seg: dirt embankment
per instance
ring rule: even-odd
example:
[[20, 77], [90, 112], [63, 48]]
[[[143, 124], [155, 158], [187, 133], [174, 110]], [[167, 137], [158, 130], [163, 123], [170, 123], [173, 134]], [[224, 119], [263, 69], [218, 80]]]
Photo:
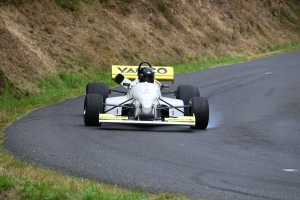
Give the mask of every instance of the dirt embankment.
[[287, 1], [281, 0], [276, 1], [264, 0], [247, 1], [235, 0], [231, 1], [227, 0], [158, 0], [152, 1], [136, 0], [116, 1], [112, 0], [100, 1], [90, 1], [90, 3], [78, 3], [73, 10], [57, 3], [58, 1], [43, 0], [39, 1], [20, 0], [17, 5], [6, 5], [3, 0], [0, 3], [0, 88], [6, 87], [9, 81], [20, 93], [27, 94], [40, 91], [35, 84], [44, 77], [63, 70], [79, 72], [92, 68], [100, 68], [108, 71], [111, 64], [126, 64], [135, 65], [142, 60], [147, 60], [155, 64], [177, 63], [184, 62], [196, 62], [218, 57], [242, 55], [252, 55], [268, 51], [268, 47], [277, 44], [287, 44], [300, 41], [300, 2], [296, 0]]

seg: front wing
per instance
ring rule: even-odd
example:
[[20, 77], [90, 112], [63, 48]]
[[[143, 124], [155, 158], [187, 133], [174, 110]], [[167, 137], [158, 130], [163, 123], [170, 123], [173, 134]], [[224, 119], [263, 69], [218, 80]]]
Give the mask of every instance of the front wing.
[[165, 118], [165, 120], [163, 121], [159, 120], [155, 121], [145, 121], [129, 119], [128, 117], [124, 116], [116, 116], [112, 114], [99, 114], [99, 123], [110, 123], [123, 124], [127, 124], [150, 125], [169, 125], [188, 126], [195, 126], [195, 117], [193, 116], [182, 116], [175, 118]]

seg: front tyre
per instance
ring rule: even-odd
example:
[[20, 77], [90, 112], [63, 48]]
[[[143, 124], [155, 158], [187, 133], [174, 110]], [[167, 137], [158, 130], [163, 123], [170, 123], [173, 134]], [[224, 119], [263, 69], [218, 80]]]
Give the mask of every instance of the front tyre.
[[209, 120], [209, 106], [208, 101], [206, 98], [202, 97], [192, 97], [190, 101], [191, 106], [190, 109], [190, 115], [195, 115], [195, 126], [191, 126], [191, 128], [199, 129], [203, 129], [203, 130], [207, 128]]
[[[183, 101], [184, 105], [189, 105], [190, 99], [193, 97], [200, 97], [200, 93], [199, 88], [195, 85], [179, 85], [177, 89], [176, 95], [176, 99], [181, 99]], [[188, 115], [188, 108], [184, 108], [185, 117], [186, 116]]]
[[84, 109], [84, 122], [86, 126], [98, 126], [102, 125], [99, 123], [99, 113], [103, 113], [103, 96], [98, 94], [87, 94], [85, 98]]

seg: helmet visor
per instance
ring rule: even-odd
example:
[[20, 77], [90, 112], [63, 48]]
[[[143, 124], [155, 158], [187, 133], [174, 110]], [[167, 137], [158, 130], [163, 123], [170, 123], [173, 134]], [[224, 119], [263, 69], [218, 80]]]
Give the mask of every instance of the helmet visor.
[[140, 82], [146, 82], [153, 83], [154, 81], [154, 76], [152, 75], [144, 75], [142, 74], [140, 78]]

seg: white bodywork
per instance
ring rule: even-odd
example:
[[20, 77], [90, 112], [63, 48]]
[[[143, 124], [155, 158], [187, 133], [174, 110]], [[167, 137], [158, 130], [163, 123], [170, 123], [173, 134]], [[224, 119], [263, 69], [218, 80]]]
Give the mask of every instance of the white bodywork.
[[[121, 107], [115, 107], [122, 104], [122, 106], [126, 105], [135, 108], [131, 110], [131, 115], [125, 120], [121, 120], [113, 117], [110, 119], [102, 119], [99, 116], [99, 122], [102, 123], [108, 122], [110, 123], [145, 124], [150, 124], [177, 125], [188, 125], [192, 126], [195, 125], [195, 121], [190, 119], [194, 116], [189, 116], [185, 118], [183, 113], [184, 109], [183, 107], [184, 105], [183, 101], [179, 99], [163, 97], [161, 93], [161, 89], [159, 85], [155, 83], [148, 83], [146, 82], [140, 83], [136, 80], [132, 82], [125, 78], [121, 84], [122, 85], [127, 84], [124, 88], [128, 88], [128, 91], [126, 95], [117, 97], [110, 97], [106, 98], [104, 110], [104, 114], [110, 114], [114, 116], [124, 116], [124, 111], [127, 108]], [[168, 119], [173, 119], [167, 122], [161, 115], [161, 107], [166, 107], [168, 111]]]

